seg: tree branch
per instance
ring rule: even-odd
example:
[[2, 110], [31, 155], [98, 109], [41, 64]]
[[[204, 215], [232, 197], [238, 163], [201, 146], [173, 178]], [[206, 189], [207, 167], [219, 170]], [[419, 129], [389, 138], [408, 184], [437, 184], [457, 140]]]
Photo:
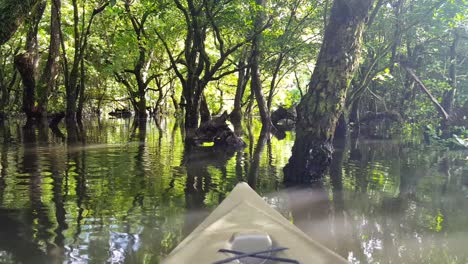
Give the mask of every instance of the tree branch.
[[224, 54], [224, 56], [221, 56], [213, 66], [209, 72], [205, 75], [203, 79], [205, 83], [208, 83], [212, 79], [214, 75], [224, 63], [228, 56], [234, 52], [247, 43], [253, 40], [256, 36], [260, 34], [266, 29], [271, 26], [271, 24], [272, 18], [270, 17], [266, 24], [256, 32], [247, 38], [245, 40], [238, 43], [227, 50]]
[[224, 54], [224, 40], [222, 39], [220, 31], [214, 20], [214, 18], [212, 12], [209, 10], [207, 0], [203, 0], [203, 2], [206, 7], [206, 12], [208, 19], [210, 23], [213, 28], [215, 37], [219, 44], [219, 49], [221, 58]]
[[413, 79], [419, 86], [423, 92], [427, 95], [434, 105], [441, 116], [446, 120], [450, 119], [448, 114], [445, 110], [439, 103], [436, 98], [433, 97], [433, 96], [423, 83], [411, 68], [408, 67], [403, 65], [404, 69], [408, 72]]
[[367, 19], [366, 25], [369, 27], [374, 22], [375, 18], [378, 13], [380, 9], [383, 5], [385, 0], [378, 0], [378, 1], [372, 11], [370, 15], [368, 21]]
[[186, 85], [186, 81], [181, 72], [178, 70], [176, 61], [173, 56], [171, 51], [166, 41], [165, 40], [157, 30], [156, 28], [155, 31], [155, 32], [158, 37], [161, 41], [162, 42], [167, 54], [168, 54], [169, 58], [172, 68], [181, 82], [184, 87]]
[[215, 77], [212, 77], [211, 80], [219, 80], [224, 77], [228, 75], [232, 74], [239, 71], [250, 67], [251, 66], [250, 64], [246, 64], [246, 65], [240, 67], [236, 67], [235, 69], [224, 72]]
[[152, 75], [147, 79], [145, 83], [145, 87], [147, 87], [151, 81], [161, 76], [161, 74], [154, 74]]

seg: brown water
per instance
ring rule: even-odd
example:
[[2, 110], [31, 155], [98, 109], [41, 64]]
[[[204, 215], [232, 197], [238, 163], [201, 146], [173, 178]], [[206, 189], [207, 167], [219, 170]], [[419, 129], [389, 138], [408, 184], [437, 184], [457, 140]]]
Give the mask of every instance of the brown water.
[[338, 146], [333, 165], [323, 183], [307, 188], [285, 188], [282, 183], [282, 169], [289, 157], [294, 135], [289, 133], [284, 140], [260, 138], [258, 125], [245, 130], [245, 139], [249, 146], [241, 152], [226, 153], [208, 149], [197, 151], [185, 150], [179, 126], [174, 122], [163, 122], [159, 128], [152, 122], [148, 122], [146, 129], [133, 129], [130, 120], [106, 120], [100, 122], [94, 121], [84, 125], [85, 142], [73, 143], [45, 129], [24, 129], [20, 123], [10, 121], [0, 128], [0, 263], [158, 263], [212, 210], [219, 204], [239, 181], [246, 181], [253, 187], [275, 208], [312, 237], [354, 263], [468, 263], [468, 177], [467, 152], [453, 151], [421, 145], [402, 144], [397, 141], [351, 141]]

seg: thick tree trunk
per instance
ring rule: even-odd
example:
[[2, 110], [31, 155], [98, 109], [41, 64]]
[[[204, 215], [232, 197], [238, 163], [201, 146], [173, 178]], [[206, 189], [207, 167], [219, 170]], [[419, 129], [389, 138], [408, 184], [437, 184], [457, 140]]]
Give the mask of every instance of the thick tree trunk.
[[38, 50], [38, 27], [44, 13], [46, 2], [43, 1], [36, 5], [28, 22], [28, 30], [26, 44], [26, 52], [20, 54], [15, 57], [15, 65], [19, 72], [24, 86], [23, 95], [23, 104], [22, 108], [28, 119], [33, 118], [36, 111], [35, 107], [36, 97], [36, 77], [39, 59]]
[[15, 65], [19, 72], [21, 76], [23, 85], [23, 97], [22, 110], [26, 115], [28, 119], [33, 118], [34, 116], [35, 95], [36, 85], [35, 74], [36, 76], [36, 70], [37, 62], [36, 64], [37, 57], [35, 52], [26, 52], [16, 56], [15, 59]]
[[185, 127], [188, 131], [197, 129], [198, 127], [200, 115], [200, 99], [191, 98], [187, 98], [185, 95], [186, 102], [185, 111]]
[[146, 60], [146, 49], [143, 45], [142, 36], [141, 37], [142, 28], [144, 24], [139, 26], [134, 24], [136, 22], [132, 22], [134, 25], [134, 30], [136, 34], [139, 47], [139, 58], [137, 62], [134, 70], [134, 74], [137, 82], [138, 87], [138, 91], [137, 96], [138, 96], [138, 100], [136, 105], [137, 107], [136, 111], [138, 118], [145, 119], [147, 118], [147, 111], [146, 109], [147, 105], [146, 96], [146, 92], [148, 85], [144, 76], [146, 72], [145, 68]]
[[77, 86], [75, 81], [73, 86], [71, 83], [73, 83], [71, 82], [66, 88], [66, 118], [69, 120], [76, 120], [77, 107], [76, 103], [77, 99]]
[[137, 104], [138, 106], [137, 105], [138, 110], [137, 115], [138, 117], [144, 119], [142, 118], [147, 118], [146, 101], [145, 95], [140, 93], [139, 94], [139, 100]]
[[200, 119], [200, 112], [202, 101], [202, 92], [204, 87], [202, 82], [195, 76], [190, 76], [186, 84], [183, 88], [183, 96], [186, 102], [185, 109], [185, 127], [187, 130], [187, 132], [195, 131], [198, 128]]
[[289, 163], [284, 169], [285, 175], [285, 181], [305, 182], [321, 178], [331, 162], [331, 156], [333, 152], [332, 142], [337, 122], [344, 105], [347, 89], [357, 68], [360, 55], [361, 41], [365, 20], [372, 5], [373, 0], [335, 0], [331, 11], [330, 20], [327, 26], [322, 46], [310, 84], [308, 92], [301, 101], [297, 108], [296, 138]]
[[75, 116], [74, 118], [68, 118], [65, 120], [67, 135], [67, 143], [70, 144], [74, 144], [80, 141], [79, 131]]
[[138, 86], [138, 90], [137, 94], [138, 100], [136, 103], [136, 114], [138, 118], [145, 119], [147, 118], [147, 111], [146, 106], [147, 108], [146, 94], [146, 90], [147, 86], [145, 81], [144, 81], [142, 77], [143, 73], [142, 72], [141, 67], [137, 66], [135, 70], [135, 75], [137, 80]]

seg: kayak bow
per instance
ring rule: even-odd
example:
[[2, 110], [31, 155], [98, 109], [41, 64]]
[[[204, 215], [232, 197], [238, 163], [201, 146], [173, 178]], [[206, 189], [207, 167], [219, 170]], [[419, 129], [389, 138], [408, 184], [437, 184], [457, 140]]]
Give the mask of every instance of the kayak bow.
[[186, 238], [175, 248], [163, 262], [163, 264], [192, 264], [235, 263], [250, 264], [309, 263], [323, 264], [328, 263], [348, 263], [345, 259], [310, 238], [270, 206], [253, 190], [245, 183], [239, 183], [222, 203]]

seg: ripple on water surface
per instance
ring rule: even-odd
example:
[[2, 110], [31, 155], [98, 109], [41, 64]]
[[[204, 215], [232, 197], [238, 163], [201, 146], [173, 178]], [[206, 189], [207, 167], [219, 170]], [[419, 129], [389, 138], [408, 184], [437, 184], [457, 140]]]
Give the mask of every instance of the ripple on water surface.
[[22, 133], [17, 126], [7, 128], [15, 142], [0, 144], [0, 263], [48, 263], [55, 262], [80, 263], [158, 263], [226, 197], [238, 181], [247, 181], [276, 209], [316, 240], [355, 263], [468, 263], [468, 253], [464, 247], [468, 242], [468, 189], [464, 183], [466, 168], [463, 153], [425, 148], [408, 147], [397, 142], [362, 141], [358, 144], [337, 149], [336, 158], [322, 185], [285, 189], [282, 183], [282, 169], [288, 160], [294, 137], [289, 132], [284, 140], [258, 138], [260, 127], [253, 126], [251, 141], [247, 130], [245, 140], [249, 146], [241, 152], [233, 153], [215, 151], [209, 148], [191, 152], [185, 151], [179, 127], [169, 122], [160, 130], [150, 121], [146, 130], [132, 129], [130, 122], [113, 120], [98, 126], [90, 126], [87, 131], [87, 144], [70, 144], [50, 138], [43, 142], [38, 136], [34, 141], [22, 145]]

